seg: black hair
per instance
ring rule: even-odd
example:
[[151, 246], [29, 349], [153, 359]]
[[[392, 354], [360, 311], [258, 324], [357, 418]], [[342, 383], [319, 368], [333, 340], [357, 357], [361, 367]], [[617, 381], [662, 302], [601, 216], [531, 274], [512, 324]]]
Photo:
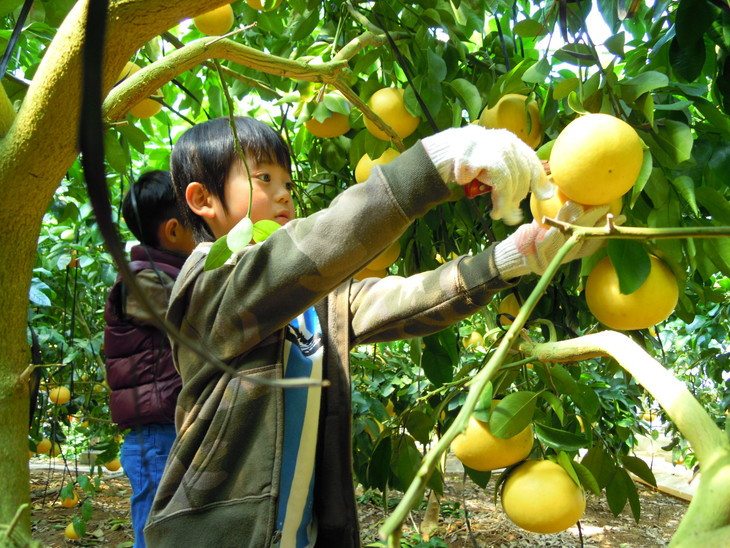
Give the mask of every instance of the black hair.
[[158, 236], [158, 230], [161, 224], [172, 218], [180, 220], [180, 216], [172, 185], [172, 181], [169, 171], [153, 170], [143, 174], [134, 182], [124, 198], [122, 204], [122, 213], [127, 226], [134, 236], [143, 244], [157, 248], [160, 244]]
[[[221, 201], [223, 207], [227, 208], [224, 194], [225, 182], [231, 166], [240, 159], [236, 151], [229, 117], [219, 117], [194, 126], [181, 135], [173, 149], [170, 161], [172, 179], [176, 197], [186, 225], [191, 227], [196, 242], [215, 240], [214, 236], [204, 219], [195, 214], [187, 205], [185, 194], [187, 186], [193, 182], [198, 182]], [[249, 117], [235, 116], [236, 131], [244, 156], [257, 164], [264, 163], [277, 164], [291, 172], [291, 161], [289, 149], [282, 137], [268, 125]]]

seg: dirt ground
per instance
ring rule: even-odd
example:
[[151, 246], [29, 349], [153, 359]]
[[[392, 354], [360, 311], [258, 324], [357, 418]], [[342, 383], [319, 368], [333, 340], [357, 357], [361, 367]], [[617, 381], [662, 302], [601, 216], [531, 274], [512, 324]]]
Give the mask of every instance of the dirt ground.
[[[87, 535], [79, 541], [67, 541], [64, 536], [64, 528], [79, 512], [79, 507], [63, 508], [58, 504], [57, 495], [59, 487], [68, 480], [59, 469], [31, 469], [32, 516], [33, 537], [47, 547], [88, 546], [129, 547], [133, 545], [133, 535], [129, 513], [130, 486], [124, 475], [119, 472], [104, 476], [93, 504], [93, 513], [87, 524]], [[577, 526], [559, 534], [541, 535], [526, 532], [511, 523], [492, 499], [493, 486], [488, 484], [486, 492], [470, 482], [463, 483], [460, 476], [448, 476], [439, 527], [436, 534], [447, 546], [457, 548], [482, 547], [575, 547], [582, 546]], [[637, 526], [627, 507], [617, 518], [612, 515], [605, 500], [589, 495], [587, 509], [580, 523], [585, 547], [658, 547], [667, 545], [687, 508], [686, 502], [639, 485], [642, 518]], [[372, 503], [361, 503], [359, 508], [363, 546], [377, 542], [377, 532], [385, 516], [383, 508]], [[418, 546], [414, 532], [422, 517], [422, 512], [413, 514], [403, 536], [408, 546]], [[467, 509], [471, 534], [463, 511], [465, 503]]]

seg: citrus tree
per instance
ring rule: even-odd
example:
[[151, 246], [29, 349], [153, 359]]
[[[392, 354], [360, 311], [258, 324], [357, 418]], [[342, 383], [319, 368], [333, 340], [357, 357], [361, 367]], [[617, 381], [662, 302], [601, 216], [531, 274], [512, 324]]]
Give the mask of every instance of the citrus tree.
[[[83, 65], [88, 2], [1, 0], [0, 183], [5, 198], [0, 206], [0, 281], [4, 343], [0, 349], [0, 454], [0, 523], [11, 524], [0, 533], [21, 545], [29, 536], [27, 453], [46, 438], [62, 448], [74, 415], [105, 440], [106, 459], [113, 460], [115, 431], [105, 415], [101, 306], [116, 270], [94, 219], [118, 221], [120, 196], [143, 169], [167, 169], [171, 145], [183, 130], [208, 118], [237, 114], [256, 116], [280, 130], [292, 149], [297, 203], [301, 216], [325, 207], [341, 190], [363, 179], [373, 164], [387, 162], [420, 138], [441, 130], [474, 122], [513, 130], [559, 171], [591, 153], [580, 138], [558, 147], [558, 138], [573, 119], [600, 112], [625, 122], [639, 139], [640, 154], [618, 153], [611, 166], [639, 168], [620, 198], [625, 231], [610, 226], [597, 235], [578, 230], [578, 237], [610, 236], [610, 244], [584, 260], [554, 268], [542, 278], [528, 276], [476, 316], [430, 337], [357, 350], [354, 355], [355, 473], [360, 484], [387, 492], [389, 486], [408, 492], [403, 508], [411, 508], [426, 486], [441, 492], [440, 461], [450, 442], [466, 427], [471, 414], [505, 440], [531, 427], [536, 439], [531, 456], [552, 458], [584, 488], [603, 495], [616, 513], [628, 503], [638, 519], [638, 499], [629, 471], [651, 482], [652, 476], [632, 454], [637, 435], [646, 430], [640, 407], [663, 405], [672, 435], [717, 479], [730, 468], [727, 437], [718, 429], [725, 421], [730, 257], [727, 171], [730, 165], [730, 71], [727, 3], [705, 0], [628, 4], [599, 1], [596, 19], [589, 18], [589, 3], [471, 0], [378, 1], [252, 0], [118, 0], [109, 2], [101, 71], [106, 179], [113, 210], [92, 212], [78, 155]], [[461, 254], [477, 252], [507, 236], [514, 228], [489, 218], [489, 189], [468, 187], [414, 223], [391, 251], [363, 275], [407, 275], [433, 268]], [[649, 277], [656, 259], [676, 282], [677, 304], [660, 327], [615, 323], [586, 303], [589, 274], [608, 255], [621, 296], [631, 297]], [[679, 541], [694, 533], [727, 534], [730, 502], [718, 495], [712, 513], [691, 508]], [[640, 353], [654, 356], [689, 384], [709, 414], [683, 395], [674, 397], [654, 385], [663, 377]], [[633, 343], [615, 338], [592, 340], [604, 326], [626, 331]], [[385, 532], [395, 544], [404, 513], [398, 509]], [[50, 389], [69, 387], [69, 401], [54, 404]], [[471, 480], [485, 486], [489, 472], [466, 467]], [[607, 201], [596, 188], [579, 197], [587, 204]], [[632, 353], [611, 359], [598, 357], [628, 348]], [[436, 450], [422, 461], [422, 449], [431, 443]], [[601, 20], [607, 29], [600, 33], [588, 21]], [[685, 384], [667, 381], [679, 395]], [[524, 204], [525, 217], [541, 216]], [[510, 295], [512, 307], [498, 307]]]

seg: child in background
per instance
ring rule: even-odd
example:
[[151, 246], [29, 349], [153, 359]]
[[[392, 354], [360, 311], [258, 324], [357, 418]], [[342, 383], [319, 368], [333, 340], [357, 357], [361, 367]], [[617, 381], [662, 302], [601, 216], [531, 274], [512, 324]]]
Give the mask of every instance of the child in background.
[[[131, 511], [136, 547], [145, 547], [143, 530], [166, 460], [175, 437], [174, 416], [176, 402], [181, 386], [181, 379], [174, 367], [168, 338], [143, 306], [118, 277], [109, 294], [105, 309], [105, 330], [104, 335], [107, 381], [111, 389], [110, 404], [112, 419], [122, 430], [128, 429], [121, 451], [121, 463], [132, 487]], [[123, 199], [122, 210], [127, 226], [140, 243], [132, 248], [130, 267], [145, 297], [160, 316], [164, 318], [171, 289], [185, 260], [194, 247], [192, 233], [180, 222], [169, 171], [150, 171], [140, 177]]]
[[[173, 289], [166, 319], [240, 373], [231, 375], [173, 341], [173, 357], [183, 379], [176, 420], [178, 432], [145, 532], [149, 544], [156, 547], [200, 546], [231, 547], [354, 547], [360, 545], [351, 462], [351, 414], [348, 352], [356, 345], [417, 337], [435, 333], [487, 306], [493, 294], [514, 284], [517, 276], [542, 271], [565, 240], [561, 232], [532, 223], [523, 225], [510, 237], [473, 256], [462, 256], [430, 271], [406, 278], [395, 276], [354, 281], [352, 277], [403, 233], [412, 221], [449, 197], [448, 183], [466, 185], [476, 178], [509, 198], [493, 197], [492, 218], [516, 219], [515, 206], [531, 188], [543, 197], [549, 192], [543, 166], [534, 151], [509, 132], [473, 126], [447, 130], [420, 141], [387, 165], [374, 167], [367, 182], [349, 187], [325, 209], [306, 218], [294, 219], [289, 152], [282, 138], [267, 125], [245, 117], [236, 117], [236, 129], [247, 165], [237, 156], [228, 118], [211, 120], [187, 130], [175, 144], [170, 165], [178, 200], [199, 244], [186, 263]], [[268, 219], [283, 225], [263, 242], [246, 247], [217, 269], [203, 270], [212, 242], [226, 234], [248, 214], [253, 222]], [[569, 202], [558, 217], [569, 222], [592, 226], [608, 208], [584, 209]], [[328, 387], [272, 388], [246, 379], [303, 378], [329, 381]], [[594, 242], [584, 244], [570, 259], [595, 251]]]

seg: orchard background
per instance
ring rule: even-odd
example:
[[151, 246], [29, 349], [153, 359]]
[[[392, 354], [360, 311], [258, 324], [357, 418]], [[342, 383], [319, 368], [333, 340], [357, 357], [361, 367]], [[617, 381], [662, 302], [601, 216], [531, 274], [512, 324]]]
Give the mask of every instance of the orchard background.
[[[625, 333], [685, 385], [704, 409], [700, 437], [722, 448], [709, 459], [726, 486], [703, 509], [687, 511], [693, 541], [709, 543], [730, 536], [730, 452], [725, 423], [729, 405], [730, 247], [729, 238], [691, 238], [707, 228], [730, 226], [730, 118], [730, 4], [721, 0], [694, 0], [645, 2], [599, 1], [597, 7], [611, 34], [597, 43], [586, 24], [589, 2], [445, 0], [355, 2], [299, 0], [265, 1], [262, 12], [241, 1], [232, 2], [234, 34], [220, 39], [203, 35], [189, 19], [228, 3], [224, 0], [118, 0], [109, 2], [102, 75], [106, 179], [113, 209], [109, 213], [124, 239], [130, 237], [119, 217], [121, 196], [144, 169], [167, 169], [170, 149], [179, 135], [194, 123], [229, 114], [229, 96], [236, 114], [255, 116], [281, 131], [293, 151], [296, 204], [301, 216], [317, 211], [355, 181], [355, 167], [365, 152], [375, 159], [391, 146], [399, 150], [436, 131], [471, 123], [506, 93], [521, 93], [539, 107], [543, 143], [550, 143], [578, 113], [605, 112], [630, 122], [648, 148], [639, 178], [624, 200], [625, 226], [658, 229], [639, 242], [671, 267], [681, 287], [676, 313], [657, 328]], [[103, 301], [116, 273], [87, 195], [78, 144], [82, 90], [82, 59], [87, 2], [67, 0], [0, 0], [0, 76], [0, 227], [0, 333], [0, 478], [0, 534], [20, 546], [30, 539], [28, 454], [45, 437], [69, 460], [94, 445], [101, 463], [115, 459], [120, 436], [109, 419], [103, 368]], [[496, 313], [503, 295], [473, 318], [431, 337], [354, 350], [353, 383], [355, 479], [368, 491], [406, 490], [419, 475], [423, 449], [444, 433], [467, 401], [467, 381], [496, 354], [504, 333]], [[638, 435], [648, 432], [643, 412], [665, 413], [621, 360], [602, 357], [552, 364], [521, 346], [491, 369], [492, 394], [527, 394], [504, 424], [507, 430], [533, 421], [540, 453], [569, 461], [589, 450], [578, 473], [585, 488], [602, 494], [617, 514], [628, 502], [638, 519], [637, 491], [627, 472], [652, 479], [631, 455]], [[475, 252], [505, 237], [513, 228], [489, 219], [489, 194], [470, 200], [458, 195], [414, 223], [400, 240], [400, 255], [388, 272], [404, 276], [431, 268], [455, 255]], [[532, 342], [571, 340], [604, 330], [588, 310], [582, 293], [584, 279], [605, 251], [562, 267], [532, 301], [525, 331]], [[406, 108], [421, 121], [414, 133], [402, 140], [367, 108], [365, 101], [382, 87], [404, 88]], [[697, 449], [678, 428], [676, 410], [666, 423], [672, 451], [689, 466], [697, 464]], [[350, 129], [339, 137], [317, 138], [305, 128], [307, 120], [325, 121], [336, 114], [347, 116]], [[84, 476], [78, 486], [89, 495], [80, 509], [77, 530], [93, 508], [94, 480]], [[133, 116], [129, 111], [150, 95], [163, 107], [149, 119]], [[527, 275], [513, 291], [524, 303], [540, 280]], [[71, 399], [63, 405], [50, 402], [48, 390], [59, 385], [70, 387]], [[393, 142], [374, 138], [365, 127], [366, 118], [387, 131]], [[129, 60], [143, 68], [115, 87]], [[687, 229], [683, 237], [661, 238], [662, 229]], [[439, 471], [428, 478], [428, 487], [441, 491]], [[635, 259], [627, 244], [624, 273]], [[470, 474], [475, 483], [486, 484], [485, 474]], [[680, 529], [678, 544], [690, 541]], [[337, 89], [347, 100], [329, 95]]]

